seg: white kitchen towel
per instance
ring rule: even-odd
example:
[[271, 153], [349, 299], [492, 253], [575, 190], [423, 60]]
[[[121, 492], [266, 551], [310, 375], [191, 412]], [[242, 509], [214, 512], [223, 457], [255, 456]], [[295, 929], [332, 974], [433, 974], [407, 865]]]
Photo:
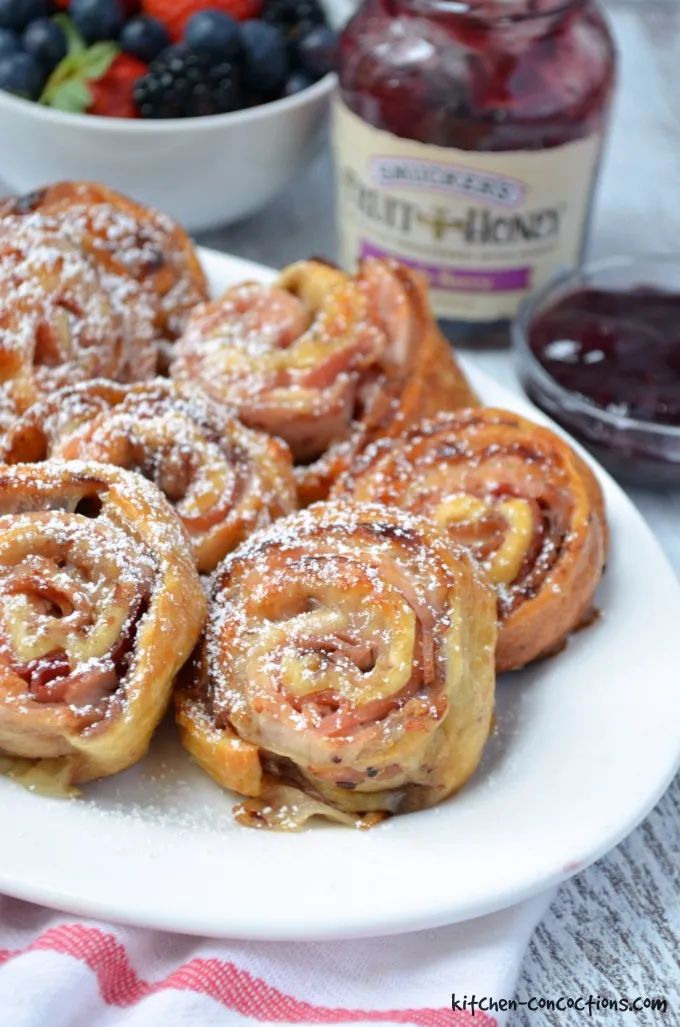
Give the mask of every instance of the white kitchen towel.
[[513, 997], [520, 963], [532, 931], [553, 895], [545, 893], [510, 909], [458, 925], [387, 938], [316, 943], [219, 941], [84, 920], [0, 895], [0, 1027], [254, 1027], [261, 1024], [294, 1025], [412, 1025], [416, 1027], [502, 1027], [508, 1017], [502, 1006]]

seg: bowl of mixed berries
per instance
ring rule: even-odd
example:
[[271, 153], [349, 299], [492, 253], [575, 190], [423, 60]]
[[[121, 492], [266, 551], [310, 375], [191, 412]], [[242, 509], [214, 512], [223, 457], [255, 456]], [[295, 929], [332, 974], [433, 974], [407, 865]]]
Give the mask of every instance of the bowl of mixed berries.
[[7, 190], [24, 192], [54, 179], [86, 179], [104, 181], [146, 203], [155, 204], [195, 230], [242, 218], [264, 204], [309, 161], [321, 138], [332, 88], [336, 35], [319, 0], [0, 0], [0, 131], [7, 142], [0, 150], [0, 180]]

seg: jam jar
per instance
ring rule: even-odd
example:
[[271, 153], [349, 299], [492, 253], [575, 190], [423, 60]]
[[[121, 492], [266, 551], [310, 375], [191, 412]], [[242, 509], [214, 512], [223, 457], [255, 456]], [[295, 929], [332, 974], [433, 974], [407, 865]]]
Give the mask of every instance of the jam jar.
[[585, 0], [366, 0], [343, 30], [339, 51], [339, 89], [333, 114], [341, 262], [350, 269], [364, 256], [392, 256], [424, 273], [429, 282], [434, 309], [448, 334], [458, 342], [506, 341], [508, 325], [522, 298], [552, 277], [556, 269], [576, 264], [581, 257], [615, 76], [615, 52], [607, 24], [596, 2]]

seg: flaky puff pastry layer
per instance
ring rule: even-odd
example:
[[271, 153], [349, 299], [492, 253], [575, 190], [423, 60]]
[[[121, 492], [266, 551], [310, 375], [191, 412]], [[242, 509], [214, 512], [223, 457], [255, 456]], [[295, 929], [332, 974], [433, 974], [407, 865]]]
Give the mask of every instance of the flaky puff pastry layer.
[[184, 746], [220, 785], [254, 798], [238, 810], [238, 818], [250, 825], [293, 829], [316, 814], [360, 826], [386, 815], [433, 806], [460, 788], [476, 769], [490, 729], [494, 699], [495, 595], [472, 558], [424, 520], [394, 509], [319, 503], [248, 539], [213, 575], [206, 630], [177, 695], [177, 717]]
[[13, 417], [38, 399], [65, 385], [102, 375], [117, 380], [148, 376], [155, 366], [156, 356], [150, 312], [135, 282], [116, 283], [103, 274], [81, 246], [81, 238], [54, 225], [49, 226], [20, 218], [0, 217], [0, 428], [11, 423]]
[[144, 755], [152, 733], [167, 706], [175, 676], [194, 646], [205, 618], [205, 599], [182, 526], [158, 489], [137, 475], [104, 465], [57, 461], [41, 465], [0, 466], [0, 755], [32, 761], [47, 774], [69, 785], [111, 775], [132, 765]]
[[465, 545], [476, 556], [497, 591], [500, 627], [497, 654], [497, 670], [516, 669], [560, 646], [568, 634], [591, 615], [595, 592], [604, 567], [608, 533], [602, 492], [592, 471], [567, 442], [550, 430], [506, 410], [477, 408], [440, 417], [415, 427], [389, 444], [377, 444], [362, 454], [334, 491], [335, 499], [392, 504], [428, 518], [446, 532], [455, 545]]
[[[0, 203], [0, 221], [19, 218], [37, 226], [54, 226], [80, 239], [83, 250], [94, 260], [101, 273], [116, 280], [127, 279], [142, 288], [145, 301], [151, 308], [157, 339], [166, 344], [173, 341], [183, 330], [188, 314], [195, 304], [206, 299], [208, 295], [206, 278], [192, 242], [184, 230], [167, 215], [137, 202], [99, 183], [64, 181]], [[139, 310], [140, 304], [136, 291], [130, 290], [127, 298], [121, 291], [121, 305], [129, 305]], [[146, 375], [131, 373], [133, 381]]]
[[303, 261], [284, 269], [274, 284], [245, 283], [231, 288], [219, 299], [198, 307], [190, 317], [185, 335], [177, 342], [171, 373], [176, 379], [196, 380], [214, 398], [233, 407], [245, 424], [284, 438], [293, 452], [302, 504], [326, 497], [330, 486], [360, 448], [375, 438], [392, 435], [424, 416], [473, 404], [476, 399], [434, 321], [429, 308], [425, 283], [418, 275], [394, 261], [366, 259], [355, 277], [317, 260]]
[[297, 509], [296, 487], [289, 448], [280, 440], [245, 427], [223, 408], [191, 385], [158, 379], [129, 386], [97, 379], [57, 391], [51, 397], [31, 407], [0, 436], [0, 460], [9, 463], [41, 461], [50, 458], [92, 460], [137, 471], [155, 483], [170, 501], [189, 535], [199, 571], [208, 572], [253, 530]]

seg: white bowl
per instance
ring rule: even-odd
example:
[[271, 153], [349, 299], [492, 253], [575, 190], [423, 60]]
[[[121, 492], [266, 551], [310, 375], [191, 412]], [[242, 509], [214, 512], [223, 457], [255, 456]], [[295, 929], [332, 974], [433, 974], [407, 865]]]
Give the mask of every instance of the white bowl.
[[239, 219], [264, 205], [309, 161], [320, 144], [335, 75], [329, 74], [312, 86], [291, 97], [232, 113], [186, 119], [148, 120], [120, 119], [65, 113], [0, 92], [0, 179], [11, 192], [23, 193], [57, 180], [80, 179], [103, 182], [138, 200], [164, 210], [191, 231], [206, 229]]

